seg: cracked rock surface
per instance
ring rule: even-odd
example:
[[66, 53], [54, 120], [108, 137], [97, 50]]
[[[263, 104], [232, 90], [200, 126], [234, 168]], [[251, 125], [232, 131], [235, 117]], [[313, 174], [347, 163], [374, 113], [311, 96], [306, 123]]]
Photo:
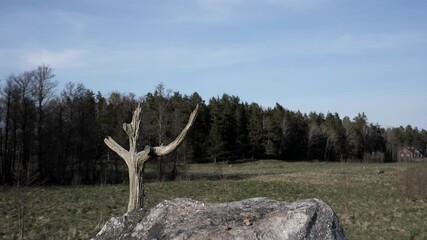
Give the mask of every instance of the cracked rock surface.
[[229, 203], [205, 203], [189, 199], [178, 198], [178, 199], [164, 201], [148, 211], [140, 210], [134, 210], [120, 217], [111, 218], [93, 239], [176, 239], [210, 239], [215, 240], [238, 239], [250, 240], [273, 239], [347, 239], [335, 213], [326, 203], [317, 199], [307, 199], [290, 203], [263, 198], [255, 198]]

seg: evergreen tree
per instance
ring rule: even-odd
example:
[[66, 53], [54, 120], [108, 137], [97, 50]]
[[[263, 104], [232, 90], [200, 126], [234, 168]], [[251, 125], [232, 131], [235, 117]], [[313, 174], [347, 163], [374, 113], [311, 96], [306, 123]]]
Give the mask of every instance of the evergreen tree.
[[245, 159], [250, 156], [249, 155], [248, 153], [249, 149], [249, 139], [248, 118], [248, 104], [238, 103], [236, 111], [236, 127], [237, 131], [236, 136], [236, 155], [238, 159]]
[[252, 159], [256, 158], [260, 158], [264, 157], [265, 151], [263, 144], [263, 120], [262, 122], [263, 116], [263, 110], [259, 105], [255, 103], [251, 103], [249, 107], [248, 133], [248, 137], [249, 145], [248, 149], [251, 155]]
[[210, 123], [210, 116], [208, 108], [198, 93], [193, 93], [189, 98], [189, 104], [191, 109], [195, 109], [193, 108], [199, 103], [199, 109], [197, 118], [193, 126], [191, 133], [187, 139], [188, 146], [191, 156], [189, 160], [191, 162], [208, 162], [209, 156], [207, 153], [209, 148], [207, 139], [209, 139], [209, 133], [211, 128]]
[[209, 102], [210, 117], [211, 117], [210, 121], [209, 142], [209, 150], [210, 156], [214, 163], [218, 161], [223, 160], [224, 151], [223, 130], [223, 116], [221, 113], [222, 106], [220, 106], [219, 99], [211, 98]]
[[264, 140], [263, 144], [265, 151], [266, 157], [271, 158], [275, 158], [279, 157], [279, 152], [281, 145], [283, 150], [282, 136], [286, 134], [286, 129], [284, 133], [281, 127], [283, 119], [280, 115], [283, 114], [281, 107], [277, 108], [277, 105], [275, 109], [268, 108], [265, 112], [263, 116], [263, 130], [264, 134], [263, 138]]
[[238, 97], [230, 96], [225, 93], [221, 99], [221, 104], [222, 108], [221, 110], [222, 118], [223, 122], [221, 132], [222, 130], [222, 138], [224, 149], [224, 156], [229, 160], [233, 160], [237, 159], [237, 155], [238, 143], [237, 144], [238, 130], [236, 115], [237, 109], [240, 101]]

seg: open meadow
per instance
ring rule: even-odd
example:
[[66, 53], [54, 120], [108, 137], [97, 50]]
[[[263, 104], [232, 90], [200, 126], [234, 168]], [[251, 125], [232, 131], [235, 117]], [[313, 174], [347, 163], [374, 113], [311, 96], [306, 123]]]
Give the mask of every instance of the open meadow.
[[[263, 160], [232, 164], [221, 163], [213, 164], [196, 164], [187, 166], [177, 181], [146, 183], [146, 205], [150, 208], [163, 200], [180, 197], [191, 198], [208, 202], [227, 202], [255, 197], [266, 197], [278, 200], [291, 201], [308, 198], [317, 198], [326, 202], [335, 210], [349, 239], [427, 239], [427, 194], [424, 189], [427, 185], [427, 163], [403, 163], [375, 164], [305, 162], [287, 162], [272, 160]], [[128, 196], [128, 185], [102, 185], [98, 186], [54, 187], [37, 187], [26, 190], [2, 187], [0, 193], [0, 239], [18, 239], [21, 228], [24, 239], [87, 239], [95, 235], [106, 220], [113, 216], [121, 215], [126, 211]]]

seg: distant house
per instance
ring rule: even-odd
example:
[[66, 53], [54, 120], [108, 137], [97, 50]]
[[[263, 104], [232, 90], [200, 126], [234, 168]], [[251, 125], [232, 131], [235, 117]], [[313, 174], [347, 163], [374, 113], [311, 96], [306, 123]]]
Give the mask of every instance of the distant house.
[[423, 154], [418, 150], [412, 147], [408, 147], [401, 149], [398, 153], [398, 157], [399, 161], [404, 161], [419, 160], [423, 158], [424, 158]]

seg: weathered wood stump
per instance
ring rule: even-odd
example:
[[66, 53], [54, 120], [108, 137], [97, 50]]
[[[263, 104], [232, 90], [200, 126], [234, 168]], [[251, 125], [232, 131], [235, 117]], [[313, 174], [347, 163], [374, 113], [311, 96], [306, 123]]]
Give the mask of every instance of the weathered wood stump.
[[137, 208], [143, 208], [143, 199], [144, 197], [142, 176], [145, 163], [147, 161], [154, 158], [168, 155], [172, 152], [182, 143], [195, 120], [197, 115], [199, 105], [198, 104], [190, 115], [188, 123], [180, 134], [176, 138], [176, 139], [166, 146], [155, 146], [157, 147], [146, 146], [143, 150], [138, 152], [136, 148], [136, 143], [139, 137], [139, 128], [141, 120], [141, 107], [139, 103], [133, 114], [132, 122], [128, 124], [124, 123], [123, 128], [129, 138], [129, 150], [125, 149], [109, 136], [104, 139], [105, 144], [112, 150], [118, 154], [126, 163], [128, 167], [129, 181], [129, 199], [127, 212]]

